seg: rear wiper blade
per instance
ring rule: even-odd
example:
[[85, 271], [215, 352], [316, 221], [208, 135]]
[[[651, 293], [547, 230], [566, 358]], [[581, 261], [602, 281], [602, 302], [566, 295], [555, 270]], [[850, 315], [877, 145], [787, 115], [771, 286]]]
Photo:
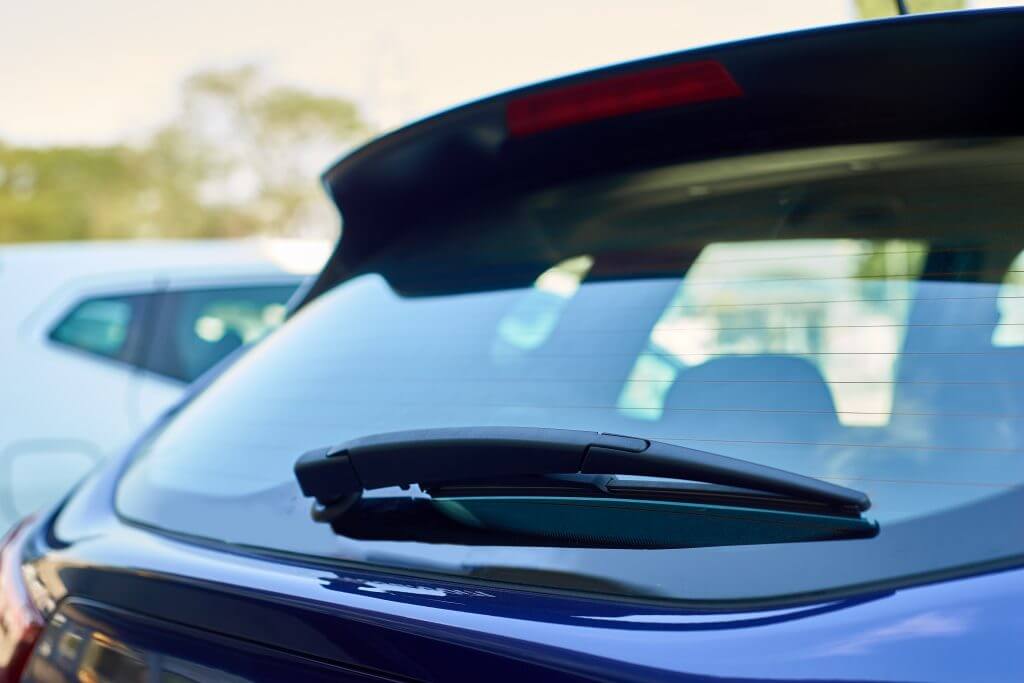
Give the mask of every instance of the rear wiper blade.
[[559, 475], [634, 475], [706, 483], [773, 494], [792, 501], [814, 503], [850, 513], [870, 509], [870, 498], [863, 492], [799, 474], [709, 452], [646, 439], [597, 432], [531, 427], [465, 427], [398, 431], [355, 439], [335, 446], [315, 449], [303, 454], [295, 464], [295, 474], [304, 495], [315, 498], [320, 507], [313, 510], [318, 521], [333, 521], [361, 498], [363, 491], [416, 484], [425, 490], [463, 482], [501, 483], [523, 477]]

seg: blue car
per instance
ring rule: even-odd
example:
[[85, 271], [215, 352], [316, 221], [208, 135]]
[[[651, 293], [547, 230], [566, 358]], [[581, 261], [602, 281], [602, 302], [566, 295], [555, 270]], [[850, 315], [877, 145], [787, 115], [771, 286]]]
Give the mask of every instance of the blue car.
[[89, 476], [61, 505], [20, 523], [5, 539], [0, 557], [0, 681], [800, 681], [1024, 681], [1024, 224], [1024, 11], [1006, 10], [907, 17], [743, 41], [578, 74], [465, 105], [375, 140], [327, 170], [323, 183], [345, 221], [337, 250], [279, 330], [250, 352], [204, 379], [121, 458]]

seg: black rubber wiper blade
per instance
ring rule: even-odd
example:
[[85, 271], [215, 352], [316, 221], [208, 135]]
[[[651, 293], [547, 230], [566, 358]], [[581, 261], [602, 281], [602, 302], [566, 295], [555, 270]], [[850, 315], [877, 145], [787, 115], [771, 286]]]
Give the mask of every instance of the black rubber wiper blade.
[[870, 509], [870, 498], [863, 492], [803, 475], [705, 451], [640, 438], [586, 431], [525, 427], [467, 427], [400, 431], [359, 438], [332, 447], [318, 448], [302, 455], [295, 464], [295, 473], [304, 495], [315, 498], [321, 506], [342, 508], [361, 497], [362, 491], [415, 484], [427, 488], [455, 482], [501, 480], [520, 476], [570, 474], [635, 475], [709, 483], [775, 494], [792, 499], [859, 511]]

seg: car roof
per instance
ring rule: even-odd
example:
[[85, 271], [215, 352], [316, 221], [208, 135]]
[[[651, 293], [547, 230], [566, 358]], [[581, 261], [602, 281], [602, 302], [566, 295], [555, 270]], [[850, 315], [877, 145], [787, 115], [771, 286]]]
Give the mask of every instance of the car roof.
[[32, 243], [0, 246], [0, 275], [6, 270], [45, 269], [50, 280], [66, 280], [95, 275], [142, 273], [167, 277], [202, 272], [215, 276], [219, 273], [265, 275], [292, 274], [305, 277], [318, 271], [331, 250], [327, 241], [252, 238], [227, 240], [146, 240]]
[[[433, 217], [483, 202], [579, 178], [664, 164], [794, 148], [871, 142], [1024, 134], [1024, 92], [1015, 87], [1015, 74], [1024, 69], [1024, 52], [1018, 48], [1024, 29], [1024, 8], [1007, 8], [917, 15], [812, 29], [678, 52], [576, 74], [495, 95], [435, 115], [378, 138], [341, 159], [324, 173], [323, 182], [344, 220], [342, 236], [317, 281], [307, 289], [296, 309], [342, 280], [395, 237], [428, 224]], [[668, 66], [711, 61], [724, 67], [743, 93], [739, 96], [607, 118], [530, 135], [511, 136], [508, 123], [509, 106], [532, 96]]]

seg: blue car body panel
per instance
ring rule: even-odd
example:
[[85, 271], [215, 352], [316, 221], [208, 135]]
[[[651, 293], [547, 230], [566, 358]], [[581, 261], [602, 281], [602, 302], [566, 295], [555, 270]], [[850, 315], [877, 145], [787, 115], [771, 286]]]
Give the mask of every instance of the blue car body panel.
[[[102, 533], [48, 553], [36, 562], [37, 572], [56, 603], [69, 594], [76, 597], [61, 608], [73, 618], [85, 608], [94, 627], [138, 649], [171, 647], [176, 656], [259, 680], [275, 680], [264, 670], [245, 672], [233, 659], [235, 650], [255, 647], [263, 657], [293, 659], [304, 675], [369, 674], [416, 680], [478, 680], [481, 672], [492, 671], [500, 680], [549, 679], [781, 681], [913, 681], [1018, 680], [1024, 669], [1024, 651], [1015, 645], [1024, 629], [1024, 568], [884, 592], [869, 592], [850, 599], [748, 610], [722, 611], [599, 599], [332, 566], [205, 548], [129, 526], [111, 516], [101, 523]], [[142, 625], [151, 636], [140, 639], [135, 634]]]
[[[403, 574], [256, 551], [233, 550], [160, 533], [119, 519], [113, 508], [114, 487], [130, 453], [90, 478], [59, 510], [40, 522], [27, 552], [36, 603], [49, 607], [55, 648], [63, 629], [74, 629], [122, 644], [115, 656], [137, 661], [169, 660], [196, 680], [481, 680], [593, 680], [786, 681], [1024, 681], [1024, 568], [978, 567], [960, 577], [937, 576], [914, 586], [868, 588], [840, 601], [805, 598], [768, 605], [701, 606], [613, 599], [417, 574]], [[306, 292], [306, 302], [327, 290], [394, 228], [402, 212], [370, 220], [387, 187], [407, 195], [391, 201], [391, 208], [416, 205], [429, 190], [444, 202], [451, 187], [417, 186], [423, 167], [446, 155], [454, 172], [444, 182], [466, 185], [503, 177], [517, 169], [518, 155], [486, 132], [501, 125], [503, 101], [512, 93], [421, 122], [371, 145], [326, 174], [327, 185], [346, 216], [346, 236], [318, 282]], [[1021, 60], [1021, 43], [1006, 41], [1024, 35], [1024, 12], [1002, 11], [874, 23], [746, 42], [666, 58], [715, 57], [734, 70], [748, 94], [758, 90], [756, 63], [743, 61], [747, 52], [762, 60], [766, 50], [823, 41], [849, 51], [878, 37], [893, 44], [903, 43], [907, 54], [935, 47], [933, 32], [952, 23], [963, 28], [962, 51], [953, 58], [933, 53], [926, 58], [950, 61]], [[979, 85], [1002, 93], [988, 121], [998, 134], [1024, 131], [1024, 115], [1008, 106], [1020, 102], [1019, 73], [1009, 70]], [[959, 135], [984, 129], [985, 121], [949, 115], [921, 123], [922, 135], [948, 130]], [[39, 648], [27, 675], [34, 680], [69, 680], [83, 663], [69, 660], [67, 671], [48, 668]], [[734, 148], [786, 146], [795, 142], [784, 135], [773, 139], [734, 138]], [[802, 87], [797, 79], [788, 91], [777, 72], [773, 77], [774, 107]], [[788, 110], [768, 107], [756, 115], [766, 125]], [[935, 83], [970, 80], [965, 71], [935, 76]], [[844, 137], [828, 131], [831, 141], [875, 135], [861, 128]], [[997, 47], [981, 56], [966, 49], [988, 43]], [[575, 142], [564, 141], [567, 158], [574, 158]], [[804, 122], [804, 137], [823, 129]], [[893, 129], [893, 136], [905, 136], [905, 120]], [[866, 102], [877, 113], [891, 102]], [[402, 158], [389, 157], [394, 149], [406, 149]], [[610, 128], [586, 127], [605, 136]], [[401, 160], [402, 173], [389, 176]], [[967, 100], [953, 92], [959, 107]]]

